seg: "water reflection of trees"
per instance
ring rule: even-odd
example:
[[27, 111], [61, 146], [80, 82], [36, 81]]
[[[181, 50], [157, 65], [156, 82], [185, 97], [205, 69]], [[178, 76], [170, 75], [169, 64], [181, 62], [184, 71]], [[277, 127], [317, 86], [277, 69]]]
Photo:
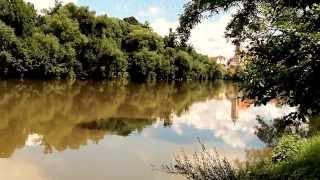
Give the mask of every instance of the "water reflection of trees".
[[123, 118], [109, 118], [109, 119], [93, 121], [91, 122], [78, 124], [77, 127], [81, 128], [82, 129], [94, 130], [107, 131], [112, 134], [114, 134], [122, 136], [126, 136], [130, 135], [133, 131], [141, 132], [146, 126], [150, 126], [154, 123], [156, 119], [143, 119]]
[[[223, 88], [229, 86], [222, 83], [208, 83], [204, 84], [196, 83], [172, 84], [163, 83], [151, 84], [132, 84], [124, 85], [120, 83], [94, 82], [77, 82], [73, 83], [59, 82], [27, 81], [22, 82], [16, 81], [0, 81], [0, 112], [1, 116], [0, 131], [0, 152], [1, 157], [8, 157], [13, 153], [15, 149], [24, 147], [25, 142], [30, 134], [39, 134], [43, 136], [42, 143], [45, 147], [45, 152], [50, 152], [54, 150], [62, 151], [66, 149], [77, 149], [81, 146], [87, 144], [89, 140], [96, 142], [100, 140], [107, 134], [128, 135], [134, 131], [141, 131], [144, 127], [153, 123], [158, 119], [166, 120], [164, 124], [170, 124], [171, 115], [174, 113], [179, 115], [187, 110], [195, 102], [213, 98], [219, 98]], [[95, 122], [102, 127], [90, 128], [93, 122]]]
[[259, 139], [266, 144], [271, 147], [275, 146], [280, 138], [284, 135], [287, 134], [296, 134], [301, 136], [302, 137], [306, 137], [312, 131], [309, 131], [310, 124], [305, 121], [303, 121], [297, 117], [296, 118], [297, 113], [292, 113], [284, 117], [274, 119], [269, 123], [268, 123], [261, 117], [257, 117], [258, 124], [259, 124], [256, 128], [256, 134]]

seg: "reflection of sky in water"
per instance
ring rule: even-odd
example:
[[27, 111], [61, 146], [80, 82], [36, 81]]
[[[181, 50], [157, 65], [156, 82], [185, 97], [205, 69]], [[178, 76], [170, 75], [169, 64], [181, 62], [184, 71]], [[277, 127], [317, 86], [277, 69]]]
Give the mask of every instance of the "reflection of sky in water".
[[263, 143], [255, 136], [254, 131], [256, 124], [255, 118], [258, 115], [270, 120], [274, 118], [280, 117], [294, 110], [294, 108], [276, 106], [275, 104], [269, 104], [265, 106], [255, 107], [239, 108], [239, 117], [237, 122], [233, 122], [231, 116], [232, 106], [231, 101], [224, 99], [221, 100], [211, 100], [193, 104], [188, 111], [181, 114], [180, 116], [172, 115], [172, 127], [163, 127], [163, 121], [159, 120], [153, 125], [146, 128], [140, 133], [136, 132], [127, 137], [121, 137], [113, 135], [106, 135], [98, 144], [91, 142], [77, 151], [71, 150], [66, 150], [45, 155], [41, 153], [40, 143], [41, 145], [42, 136], [37, 134], [30, 134], [26, 142], [26, 147], [16, 153], [14, 157], [9, 160], [0, 160], [0, 171], [11, 171], [2, 176], [4, 178], [23, 179], [23, 177], [17, 175], [20, 171], [13, 166], [27, 166], [28, 172], [24, 172], [26, 176], [35, 179], [120, 179], [137, 179], [154, 180], [167, 179], [178, 180], [183, 178], [169, 176], [163, 173], [151, 171], [151, 164], [159, 165], [166, 162], [177, 152], [183, 148], [188, 151], [196, 149], [196, 138], [199, 137], [208, 147], [215, 148], [224, 156], [234, 159], [241, 159], [245, 158], [245, 149], [258, 149], [264, 147]]
[[[8, 148], [7, 159], [0, 159], [0, 179], [50, 179], [67, 180], [71, 179], [84, 180], [88, 179], [145, 180], [180, 179], [166, 174], [152, 171], [151, 164], [158, 165], [168, 162], [174, 154], [183, 148], [187, 151], [197, 149], [197, 136], [210, 148], [215, 148], [225, 156], [229, 158], [245, 159], [245, 150], [263, 148], [264, 144], [255, 136], [256, 116], [259, 115], [269, 120], [285, 115], [295, 110], [286, 106], [281, 107], [271, 103], [265, 106], [256, 107], [250, 106], [238, 106], [238, 118], [236, 122], [233, 121], [234, 109], [233, 102], [226, 98], [228, 89], [221, 89], [221, 95], [210, 96], [210, 100], [204, 101], [200, 98], [192, 95], [201, 91], [206, 98], [214, 90], [202, 91], [196, 89], [190, 92], [183, 89], [174, 93], [176, 89], [171, 89], [166, 86], [159, 88], [146, 88], [141, 92], [135, 94], [136, 88], [119, 93], [119, 98], [109, 98], [114, 92], [100, 94], [100, 96], [93, 97], [97, 89], [94, 85], [90, 90], [75, 91], [61, 93], [67, 96], [60, 99], [55, 94], [50, 92], [52, 96], [44, 95], [26, 102], [31, 106], [22, 103], [7, 109], [8, 105], [2, 106], [6, 113], [8, 122], [3, 121], [0, 128], [7, 137], [1, 145]], [[106, 116], [108, 128], [97, 131], [90, 129], [80, 129], [76, 126], [80, 123], [87, 123]], [[178, 114], [172, 113], [172, 123], [170, 127], [164, 127], [164, 122], [159, 119], [155, 122], [153, 117], [157, 118], [161, 114], [170, 115], [171, 110], [178, 112], [179, 106], [188, 111]], [[52, 145], [52, 152], [48, 154], [43, 153], [45, 145]], [[130, 135], [126, 137], [115, 135], [120, 132], [126, 132], [127, 128]], [[170, 102], [175, 105], [168, 109], [162, 105]], [[112, 100], [117, 100], [119, 106], [113, 106]], [[154, 101], [153, 97], [159, 97], [158, 101]], [[37, 112], [45, 106], [42, 113]], [[18, 138], [9, 138], [19, 134]], [[14, 101], [10, 102], [20, 102], [19, 98]], [[131, 133], [137, 129], [142, 131]], [[17, 113], [14, 109], [25, 114]], [[107, 118], [114, 117], [113, 121]], [[235, 96], [231, 91], [230, 96]]]
[[[236, 122], [232, 121], [231, 114], [232, 108], [231, 101], [226, 99], [218, 100], [213, 99], [203, 102], [193, 104], [187, 111], [178, 116], [174, 114], [172, 116], [172, 127], [163, 127], [163, 123], [160, 119], [150, 127], [143, 129], [142, 133], [136, 132], [126, 138], [129, 142], [132, 138], [143, 140], [147, 138], [164, 143], [164, 142], [177, 145], [181, 147], [194, 145], [196, 142], [196, 138], [200, 138], [202, 142], [212, 147], [219, 149], [231, 149], [244, 151], [246, 149], [256, 149], [263, 148], [264, 145], [255, 135], [256, 118], [258, 115], [267, 120], [270, 120], [281, 117], [295, 110], [293, 108], [286, 106], [278, 106], [274, 103], [270, 103], [264, 106], [255, 107], [251, 105], [248, 107], [238, 109], [239, 116]], [[41, 135], [33, 134], [29, 136], [26, 142], [26, 146], [35, 146], [41, 144]], [[104, 138], [108, 141], [109, 136], [108, 135]]]
[[188, 144], [196, 142], [195, 138], [199, 137], [204, 143], [213, 145], [218, 148], [237, 148], [241, 149], [256, 148], [260, 148], [264, 146], [262, 142], [255, 136], [255, 126], [257, 125], [256, 118], [258, 115], [268, 120], [281, 117], [295, 110], [287, 106], [280, 107], [275, 104], [271, 103], [264, 106], [256, 107], [252, 105], [247, 108], [238, 109], [239, 115], [237, 122], [233, 122], [231, 118], [231, 102], [228, 100], [209, 100], [209, 101], [193, 104], [188, 111], [179, 116], [173, 115], [173, 123], [171, 128], [159, 128], [163, 124], [158, 123], [153, 126], [155, 127], [144, 130], [143, 135], [145, 136], [149, 136], [178, 144]]

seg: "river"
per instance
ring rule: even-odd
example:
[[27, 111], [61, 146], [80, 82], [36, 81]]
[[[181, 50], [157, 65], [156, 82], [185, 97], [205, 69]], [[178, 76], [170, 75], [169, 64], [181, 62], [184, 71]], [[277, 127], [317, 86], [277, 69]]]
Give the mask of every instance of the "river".
[[287, 114], [295, 110], [291, 107], [270, 103], [264, 106], [255, 107], [247, 101], [243, 101], [237, 98], [239, 94], [236, 84], [229, 82], [201, 83], [148, 83], [143, 84], [112, 82], [78, 81], [74, 82], [54, 81], [35, 81], [1, 80], [0, 88], [0, 179], [65, 180], [109, 179], [122, 180], [126, 179], [137, 180], [157, 180], [168, 179], [174, 180], [183, 178], [168, 175], [153, 168], [171, 160], [172, 156], [183, 148], [187, 151], [198, 150], [197, 137], [210, 148], [215, 148], [224, 156], [230, 159], [245, 160], [247, 150], [262, 149], [266, 146], [255, 134], [257, 124], [256, 115], [264, 117], [267, 121]]

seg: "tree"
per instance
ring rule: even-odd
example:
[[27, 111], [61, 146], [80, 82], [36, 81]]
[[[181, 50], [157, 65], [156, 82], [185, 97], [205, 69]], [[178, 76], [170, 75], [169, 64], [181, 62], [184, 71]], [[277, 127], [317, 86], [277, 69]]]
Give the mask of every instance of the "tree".
[[87, 36], [94, 33], [94, 30], [96, 26], [96, 14], [94, 11], [90, 11], [88, 7], [79, 7], [72, 3], [69, 3], [61, 8], [59, 11], [64, 13], [65, 14], [71, 19], [73, 19], [77, 21], [79, 25], [79, 28], [82, 34], [84, 34]]
[[176, 53], [176, 50], [173, 48], [166, 48], [164, 53], [163, 56], [161, 56], [160, 60], [157, 65], [156, 69], [157, 79], [162, 80], [174, 80], [175, 78], [175, 70], [174, 61], [174, 57]]
[[23, 36], [30, 35], [36, 21], [37, 16], [36, 11], [33, 6], [29, 3], [26, 3], [22, 0], [0, 0], [0, 20], [1, 20], [8, 25], [14, 28], [15, 32], [17, 36]]
[[141, 51], [133, 53], [129, 59], [129, 69], [128, 69], [130, 76], [131, 79], [136, 80], [142, 81], [147, 80], [151, 80], [156, 78], [156, 68], [157, 64], [160, 60], [160, 56], [155, 52], [149, 51], [150, 50], [144, 48]]
[[[210, 65], [208, 58], [200, 55], [191, 48], [185, 47], [177, 47], [177, 41], [176, 34], [171, 31], [168, 38], [163, 38], [157, 34], [147, 24], [141, 24], [133, 17], [126, 18], [123, 20], [102, 15], [97, 16], [95, 12], [86, 7], [79, 7], [72, 3], [64, 5], [57, 1], [55, 7], [48, 10], [43, 10], [42, 14], [36, 15], [33, 6], [21, 0], [14, 1], [12, 0], [6, 1], [0, 0], [0, 39], [1, 43], [0, 48], [0, 77], [9, 78], [43, 78], [64, 79], [69, 78], [73, 79], [77, 78], [86, 79], [90, 78], [97, 79], [125, 79], [130, 77], [131, 80], [176, 80], [176, 75], [180, 76], [178, 80], [190, 80], [207, 79], [212, 77], [208, 72], [209, 69], [216, 69], [215, 65]], [[187, 60], [183, 58], [187, 56]]]
[[25, 57], [21, 44], [19, 40], [16, 36], [13, 28], [10, 27], [0, 21], [0, 39], [1, 43], [0, 48], [0, 76], [9, 77], [19, 77], [24, 73], [25, 69], [25, 64], [23, 60]]
[[[184, 13], [180, 16], [180, 26], [178, 27], [178, 31], [182, 41], [185, 42], [189, 39], [191, 30], [205, 18], [223, 12], [227, 11], [233, 8], [238, 8], [237, 13], [233, 15], [233, 18], [229, 24], [226, 35], [228, 37], [240, 39], [242, 35], [245, 35], [245, 28], [253, 29], [257, 27], [251, 26], [256, 22], [252, 19], [257, 19], [265, 5], [269, 6], [270, 4], [276, 12], [280, 12], [286, 8], [296, 8], [300, 10], [307, 9], [311, 6], [319, 4], [318, 0], [298, 0], [294, 1], [288, 0], [229, 0], [192, 0], [185, 5]], [[278, 14], [270, 14], [269, 16], [276, 20]]]
[[131, 16], [131, 17], [124, 18], [123, 20], [128, 23], [134, 25], [141, 25], [137, 19], [135, 17]]
[[178, 31], [182, 41], [186, 42], [190, 35], [191, 30], [204, 18], [207, 12], [212, 15], [234, 8], [238, 8], [231, 21], [226, 29], [226, 37], [230, 38], [234, 43], [246, 42], [248, 53], [247, 57], [248, 61], [245, 71], [245, 86], [248, 97], [254, 99], [256, 104], [266, 104], [270, 99], [279, 98], [283, 102], [294, 106], [298, 106], [300, 115], [314, 115], [320, 113], [320, 94], [317, 78], [320, 74], [319, 42], [320, 38], [319, 34], [320, 30], [320, 3], [316, 0], [301, 0], [297, 1], [283, 0], [209, 0], [193, 0], [186, 4], [184, 13], [180, 18], [180, 25]]
[[126, 55], [119, 49], [115, 41], [106, 38], [102, 39], [94, 39], [89, 39], [89, 43], [85, 46], [83, 51], [79, 58], [80, 62], [79, 76], [86, 76], [93, 77], [101, 79], [116, 79], [127, 78], [127, 68], [128, 64]]
[[189, 73], [191, 70], [192, 69], [191, 64], [192, 58], [188, 53], [181, 51], [179, 51], [176, 56], [174, 61], [175, 69], [175, 78], [178, 80], [188, 80], [189, 78]]
[[18, 51], [17, 46], [18, 48], [18, 39], [15, 34], [14, 29], [8, 26], [4, 23], [1, 20], [0, 22], [0, 38], [1, 42], [0, 49], [2, 51]]
[[124, 50], [125, 49], [127, 52], [131, 52], [140, 50], [145, 48], [151, 51], [156, 51], [161, 49], [164, 47], [163, 40], [160, 36], [146, 28], [144, 28], [138, 27], [140, 28], [136, 28], [131, 32], [128, 35], [124, 40], [122, 45]]
[[165, 36], [164, 39], [164, 43], [166, 48], [168, 47], [172, 48], [176, 48], [178, 45], [178, 41], [177, 37], [178, 38], [176, 33], [174, 32], [173, 31], [171, 27], [169, 30], [169, 32], [168, 36]]
[[64, 78], [68, 76], [74, 76], [73, 66], [74, 66], [76, 53], [74, 49], [66, 47], [59, 43], [59, 39], [51, 34], [46, 35], [43, 33], [34, 33], [33, 35], [25, 40], [25, 48], [27, 53], [28, 59], [28, 67], [27, 65], [28, 70], [25, 76], [35, 78], [39, 78], [39, 76], [50, 78]]
[[62, 13], [58, 13], [50, 16], [46, 16], [45, 19], [45, 24], [43, 24], [42, 29], [45, 33], [51, 33], [57, 37], [63, 45], [68, 43], [74, 46], [78, 45], [86, 41], [86, 37], [81, 33], [79, 27], [79, 23], [76, 21], [67, 17], [67, 15]]

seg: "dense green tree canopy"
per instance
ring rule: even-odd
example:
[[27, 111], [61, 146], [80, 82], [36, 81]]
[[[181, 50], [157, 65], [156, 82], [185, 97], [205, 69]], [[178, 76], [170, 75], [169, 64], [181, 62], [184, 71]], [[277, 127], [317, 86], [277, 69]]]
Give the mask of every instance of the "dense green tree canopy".
[[[147, 24], [141, 24], [133, 17], [129, 17], [122, 20], [104, 15], [98, 15], [86, 7], [79, 7], [71, 3], [64, 5], [57, 3], [55, 7], [43, 11], [41, 15], [37, 14], [32, 4], [26, 3], [22, 0], [0, 0], [0, 38], [1, 42], [0, 51], [0, 77], [5, 78], [77, 78], [86, 79], [90, 78], [101, 79], [122, 79], [143, 80], [204, 80], [220, 78], [222, 68], [196, 52], [178, 46], [177, 36], [171, 31], [168, 38], [164, 38], [155, 33]], [[182, 52], [189, 58], [184, 64], [187, 68], [178, 67], [177, 62]]]
[[141, 50], [141, 49], [146, 48], [151, 51], [156, 51], [162, 48], [163, 48], [164, 44], [163, 45], [163, 40], [160, 36], [153, 32], [148, 29], [144, 28], [139, 28], [135, 29], [131, 32], [128, 35], [124, 40], [123, 47], [125, 50], [129, 52]]
[[230, 38], [234, 43], [240, 43], [247, 44], [247, 64], [244, 75], [246, 87], [247, 96], [255, 100], [257, 104], [264, 104], [274, 98], [279, 98], [285, 103], [299, 107], [299, 112], [304, 115], [314, 115], [320, 113], [320, 90], [317, 77], [320, 77], [320, 59], [319, 55], [320, 45], [320, 2], [317, 0], [298, 0], [294, 1], [290, 0], [192, 0], [186, 4], [184, 13], [180, 19], [180, 25], [178, 31], [182, 41], [187, 41], [190, 35], [191, 30], [205, 17], [229, 10], [236, 11], [231, 21], [226, 29], [226, 37]]
[[28, 3], [27, 4], [22, 0], [0, 0], [0, 14], [1, 20], [7, 24], [8, 25], [14, 28], [15, 32], [18, 36], [23, 35], [25, 36], [30, 34], [34, 25], [36, 21], [37, 13], [36, 15], [36, 10], [34, 9], [32, 4]]
[[0, 39], [1, 43], [0, 48], [0, 72], [1, 76], [10, 76], [16, 74], [23, 73], [25, 69], [24, 61], [25, 55], [24, 57], [23, 49], [18, 39], [15, 34], [14, 29], [8, 26], [2, 22], [0, 20]]

